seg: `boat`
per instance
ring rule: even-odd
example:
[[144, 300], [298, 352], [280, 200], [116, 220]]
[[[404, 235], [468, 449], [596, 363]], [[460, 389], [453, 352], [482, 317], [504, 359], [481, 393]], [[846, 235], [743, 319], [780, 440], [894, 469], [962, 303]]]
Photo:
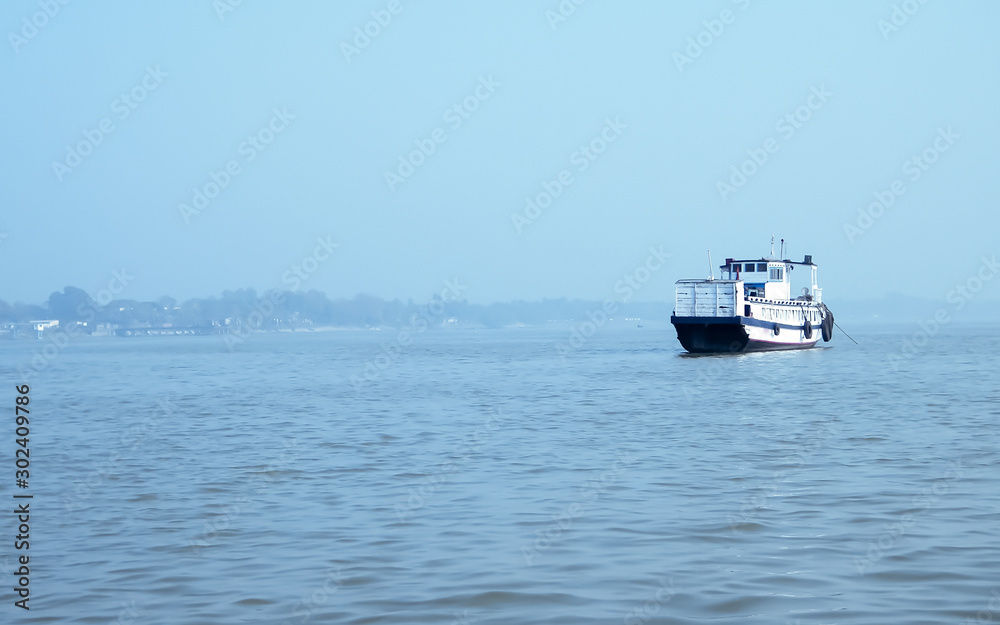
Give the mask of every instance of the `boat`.
[[[671, 319], [682, 347], [690, 353], [730, 353], [813, 348], [821, 337], [826, 343], [833, 338], [834, 316], [822, 300], [822, 290], [817, 283], [817, 267], [811, 255], [805, 255], [802, 262], [773, 258], [773, 240], [771, 257], [756, 259], [741, 259], [729, 258], [719, 267], [724, 278], [716, 279], [713, 271], [708, 279], [684, 279], [676, 281], [675, 306]], [[799, 296], [791, 298], [791, 272], [797, 268], [808, 268], [811, 273], [808, 287], [803, 287]]]

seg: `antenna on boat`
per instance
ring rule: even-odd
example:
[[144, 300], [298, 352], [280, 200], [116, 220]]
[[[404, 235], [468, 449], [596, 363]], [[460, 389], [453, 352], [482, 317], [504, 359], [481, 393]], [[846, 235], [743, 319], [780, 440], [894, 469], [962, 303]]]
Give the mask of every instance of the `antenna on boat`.
[[779, 259], [784, 259], [784, 253], [785, 243], [783, 237], [780, 241], [780, 252]]
[[770, 258], [774, 259], [774, 253], [773, 249], [774, 243], [774, 235], [772, 235], [771, 239]]
[[709, 278], [710, 280], [714, 280], [714, 267], [712, 262], [710, 248], [708, 251], [709, 266], [710, 270], [710, 274]]

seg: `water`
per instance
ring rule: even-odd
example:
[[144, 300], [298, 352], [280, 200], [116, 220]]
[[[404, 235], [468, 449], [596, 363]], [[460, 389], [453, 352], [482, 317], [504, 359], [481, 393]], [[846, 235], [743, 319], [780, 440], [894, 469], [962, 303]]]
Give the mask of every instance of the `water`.
[[[394, 331], [253, 335], [231, 353], [219, 337], [77, 339], [31, 380], [31, 613], [13, 607], [12, 575], [4, 573], [2, 610], [31, 623], [703, 623], [962, 623], [965, 619], [1000, 620], [999, 327], [950, 325], [893, 371], [885, 355], [898, 352], [904, 333], [851, 327], [859, 347], [839, 333], [829, 349], [716, 357], [683, 357], [670, 327], [602, 331], [564, 355], [568, 330], [427, 331], [390, 359], [380, 346], [395, 341]], [[3, 378], [12, 388], [38, 342], [1, 343]], [[384, 366], [359, 388], [350, 381], [368, 362]], [[11, 500], [13, 466], [0, 481], [0, 495]], [[12, 542], [6, 537], [0, 557], [13, 566]], [[12, 516], [5, 515], [0, 532], [13, 534]], [[13, 464], [8, 440], [3, 465]]]

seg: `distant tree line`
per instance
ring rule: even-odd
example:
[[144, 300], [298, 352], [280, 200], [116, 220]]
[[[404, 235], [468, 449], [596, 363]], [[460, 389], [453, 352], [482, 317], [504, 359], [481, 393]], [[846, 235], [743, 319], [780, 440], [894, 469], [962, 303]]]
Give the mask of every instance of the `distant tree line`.
[[[373, 296], [360, 294], [350, 299], [330, 299], [320, 291], [286, 291], [258, 293], [252, 288], [223, 292], [221, 297], [195, 298], [179, 303], [172, 297], [163, 297], [155, 301], [143, 301], [124, 299], [100, 303], [80, 288], [66, 286], [63, 291], [52, 293], [44, 305], [0, 302], [0, 323], [20, 323], [55, 318], [62, 325], [73, 322], [86, 322], [90, 328], [99, 324], [112, 324], [122, 328], [139, 327], [194, 327], [238, 325], [262, 311], [268, 311], [260, 329], [289, 329], [319, 326], [359, 327], [405, 326], [416, 315], [440, 325], [450, 322], [466, 326], [501, 327], [521, 324], [534, 326], [556, 321], [583, 320], [589, 312], [600, 310], [602, 303], [582, 300], [548, 299], [537, 302], [520, 301], [482, 305], [459, 301], [442, 300], [439, 296], [427, 303], [403, 302], [398, 299], [387, 301]], [[669, 319], [670, 307], [668, 303], [632, 303], [623, 307], [619, 301], [619, 313], [615, 316]]]

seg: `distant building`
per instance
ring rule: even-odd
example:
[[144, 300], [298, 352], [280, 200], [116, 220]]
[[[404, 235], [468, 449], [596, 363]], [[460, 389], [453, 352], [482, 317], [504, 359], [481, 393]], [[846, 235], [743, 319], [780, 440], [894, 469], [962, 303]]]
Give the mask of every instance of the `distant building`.
[[93, 336], [106, 337], [114, 335], [118, 327], [118, 324], [106, 323], [101, 323], [96, 325], [95, 331], [93, 332]]
[[59, 320], [33, 320], [28, 322], [33, 331], [35, 331], [38, 339], [42, 339], [45, 331], [59, 327]]

